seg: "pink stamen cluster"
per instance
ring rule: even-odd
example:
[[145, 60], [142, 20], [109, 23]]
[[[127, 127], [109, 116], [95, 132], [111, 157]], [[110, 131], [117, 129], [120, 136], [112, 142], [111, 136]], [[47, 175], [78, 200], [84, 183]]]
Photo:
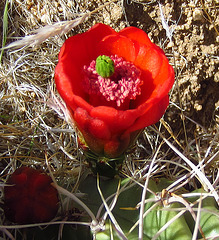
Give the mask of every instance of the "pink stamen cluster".
[[111, 77], [107, 78], [102, 77], [96, 72], [95, 67], [96, 62], [94, 59], [89, 66], [84, 66], [84, 71], [85, 75], [83, 85], [85, 90], [88, 94], [101, 95], [108, 101], [115, 101], [119, 108], [123, 102], [127, 99], [135, 99], [137, 95], [141, 95], [141, 90], [140, 86], [144, 83], [140, 79], [140, 75], [141, 73], [139, 69], [137, 69], [133, 63], [126, 61], [122, 58], [115, 55], [110, 57], [114, 62], [114, 69], [115, 69], [114, 73]]

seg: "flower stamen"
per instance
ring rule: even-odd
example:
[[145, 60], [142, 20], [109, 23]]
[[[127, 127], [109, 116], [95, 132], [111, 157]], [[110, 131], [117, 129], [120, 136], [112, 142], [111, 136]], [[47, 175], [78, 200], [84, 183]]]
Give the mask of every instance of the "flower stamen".
[[90, 95], [92, 94], [102, 96], [108, 101], [112, 101], [116, 102], [117, 106], [119, 107], [127, 100], [135, 99], [137, 95], [141, 95], [141, 89], [140, 87], [143, 83], [140, 78], [141, 71], [137, 69], [133, 63], [126, 61], [122, 58], [115, 55], [110, 57], [114, 64], [114, 74], [109, 77], [103, 77], [97, 73], [95, 68], [96, 64], [95, 60], [92, 61], [89, 66], [84, 66], [84, 71], [85, 75], [83, 85], [85, 91]]

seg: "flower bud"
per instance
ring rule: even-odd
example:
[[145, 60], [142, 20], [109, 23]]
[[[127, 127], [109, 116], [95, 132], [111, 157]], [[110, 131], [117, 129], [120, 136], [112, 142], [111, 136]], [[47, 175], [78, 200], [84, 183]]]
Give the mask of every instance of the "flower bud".
[[20, 224], [32, 223], [45, 222], [49, 221], [54, 218], [57, 212], [59, 203], [57, 190], [51, 185], [52, 179], [41, 171], [32, 168], [26, 167], [21, 167], [14, 172], [7, 181], [7, 185], [4, 189], [4, 195], [5, 199], [4, 204], [4, 210], [6, 218], [11, 221]]

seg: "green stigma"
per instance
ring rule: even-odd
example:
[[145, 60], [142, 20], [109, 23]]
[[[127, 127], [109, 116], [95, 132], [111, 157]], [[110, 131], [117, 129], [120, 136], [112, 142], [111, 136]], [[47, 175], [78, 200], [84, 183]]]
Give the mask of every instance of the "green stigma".
[[106, 78], [111, 77], [113, 75], [114, 71], [114, 64], [113, 60], [109, 57], [104, 55], [100, 56], [98, 56], [96, 60], [96, 67], [95, 65], [96, 71], [101, 77]]

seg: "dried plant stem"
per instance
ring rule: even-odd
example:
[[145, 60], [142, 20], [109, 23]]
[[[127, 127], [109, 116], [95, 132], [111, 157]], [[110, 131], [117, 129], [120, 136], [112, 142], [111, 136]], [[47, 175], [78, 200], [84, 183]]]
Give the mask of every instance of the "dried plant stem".
[[1, 231], [2, 231], [12, 240], [16, 240], [13, 236], [7, 229], [2, 227], [1, 229], [0, 227]]
[[[3, 17], [3, 28], [2, 35], [3, 33], [2, 40], [2, 48], [6, 47], [5, 46], [7, 38], [8, 24], [8, 6], [9, 2], [10, 1], [6, 0], [5, 5], [5, 7]], [[1, 63], [4, 50], [2, 49], [0, 55], [0, 65]]]
[[217, 203], [219, 204], [219, 196], [215, 189], [214, 189], [212, 185], [200, 169], [196, 166], [185, 156], [174, 146], [160, 133], [162, 132], [157, 131], [157, 130], [150, 126], [151, 130], [152, 129], [159, 134], [169, 147], [181, 158], [189, 165], [196, 174], [198, 177], [203, 186], [207, 186], [209, 190], [210, 190], [214, 197]]
[[[115, 206], [119, 195], [120, 185], [121, 181], [119, 181], [116, 193], [113, 195], [115, 195], [113, 200], [112, 201], [110, 205], [110, 211], [112, 211]], [[104, 221], [105, 221], [108, 215], [108, 212], [106, 211], [102, 218]], [[100, 215], [101, 211], [103, 207], [101, 207], [105, 205], [103, 204], [102, 204], [98, 211], [97, 216]], [[106, 201], [107, 203], [107, 200], [111, 198], [111, 196], [107, 198]]]
[[2, 231], [6, 229], [16, 229], [29, 228], [42, 226], [55, 225], [62, 224], [77, 225], [90, 226], [91, 224], [92, 223], [84, 222], [68, 221], [53, 221], [55, 222], [50, 222], [40, 223], [32, 224], [16, 225], [4, 225], [6, 226], [2, 225], [0, 226], [0, 230], [2, 230]]
[[160, 149], [162, 145], [163, 144], [160, 144], [152, 160], [149, 168], [148, 173], [143, 190], [142, 195], [140, 210], [139, 217], [139, 240], [143, 240], [143, 230], [144, 210], [146, 194], [149, 181], [149, 177], [152, 171], [153, 166], [158, 154]]
[[72, 20], [68, 21], [58, 22], [52, 25], [48, 25], [33, 32], [36, 34], [26, 36], [24, 37], [20, 40], [14, 42], [5, 47], [3, 45], [2, 51], [5, 49], [9, 49], [14, 48], [14, 49], [26, 47], [39, 45], [40, 44], [47, 39], [56, 35], [62, 35], [67, 33], [75, 27], [82, 23], [87, 19], [93, 14], [97, 12], [113, 2], [117, 1], [119, 0], [111, 0], [111, 1], [105, 4], [90, 12], [83, 13], [78, 15], [78, 17]]
[[128, 240], [123, 232], [121, 228], [114, 217], [110, 209], [105, 200], [101, 190], [100, 188], [99, 179], [99, 174], [97, 177], [97, 188], [99, 192], [100, 195], [105, 207], [107, 212], [109, 216], [117, 231], [117, 232], [122, 239], [124, 240]]
[[[205, 4], [203, 0], [201, 0], [201, 2], [203, 9], [206, 14], [208, 18], [208, 20], [212, 25], [213, 23], [213, 26], [215, 30], [215, 31], [219, 37], [219, 31], [218, 33], [217, 27], [214, 22], [214, 20], [213, 22], [210, 16], [207, 11], [206, 6], [205, 8]], [[217, 8], [217, 6], [214, 7]], [[215, 18], [216, 20], [216, 15]]]

